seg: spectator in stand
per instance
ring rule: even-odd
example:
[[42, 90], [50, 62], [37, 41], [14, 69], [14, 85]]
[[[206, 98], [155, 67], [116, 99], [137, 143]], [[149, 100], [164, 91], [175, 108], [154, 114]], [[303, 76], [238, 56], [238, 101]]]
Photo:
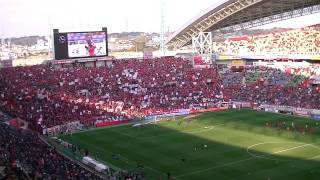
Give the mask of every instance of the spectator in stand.
[[[111, 67], [89, 68], [81, 67], [65, 69], [55, 69], [39, 66], [9, 68], [0, 70], [0, 109], [13, 117], [18, 117], [28, 122], [32, 129], [42, 132], [43, 129], [61, 125], [64, 132], [76, 127], [80, 124], [87, 126], [93, 125], [98, 122], [119, 120], [136, 117], [141, 117], [154, 113], [186, 108], [201, 107], [205, 108], [220, 101], [243, 101], [264, 104], [283, 105], [314, 109], [320, 109], [320, 85], [311, 85], [311, 81], [320, 77], [320, 66], [316, 64], [298, 66], [294, 63], [277, 69], [260, 66], [247, 66], [244, 72], [237, 73], [229, 71], [219, 74], [216, 68], [195, 69], [190, 62], [180, 58], [166, 57], [146, 60], [132, 59], [115, 61]], [[54, 179], [97, 179], [97, 177], [57, 153], [55, 149], [46, 145], [38, 138], [37, 134], [21, 130], [12, 129], [6, 125], [0, 123], [0, 166], [6, 166], [8, 171], [14, 171], [17, 177], [25, 176], [17, 167], [22, 167], [23, 171], [33, 178]], [[134, 178], [139, 176], [143, 178], [141, 174], [135, 175], [124, 173], [116, 179]]]
[[63, 125], [65, 130], [78, 128], [77, 124], [88, 126], [107, 121], [122, 120], [143, 116], [157, 112], [162, 112], [177, 109], [187, 109], [199, 106], [207, 107], [223, 100], [245, 101], [294, 106], [308, 108], [320, 108], [318, 91], [320, 87], [308, 85], [312, 79], [319, 77], [319, 65], [311, 65], [303, 67], [292, 66], [292, 67], [285, 66], [281, 69], [275, 69], [259, 66], [247, 66], [245, 72], [235, 73], [228, 71], [220, 76], [216, 68], [195, 69], [190, 62], [179, 58], [167, 57], [147, 60], [132, 59], [115, 61], [111, 67], [89, 68], [81, 67], [56, 70], [40, 66], [23, 67], [4, 69], [0, 72], [0, 109], [12, 116], [26, 120], [32, 128], [41, 132], [46, 128]]
[[5, 166], [7, 169], [7, 176], [11, 174], [17, 174], [13, 176], [19, 179], [28, 176], [32, 179], [100, 179], [99, 177], [84, 169], [79, 166], [56, 152], [56, 150], [43, 142], [38, 138], [37, 134], [24, 130], [14, 129], [5, 124], [0, 123], [0, 166]]
[[301, 68], [297, 71], [291, 71], [294, 73], [287, 73], [278, 69], [258, 66], [247, 66], [245, 72], [237, 73], [228, 71], [222, 75], [223, 80], [223, 90], [224, 100], [227, 101], [231, 100], [235, 101], [254, 102], [260, 104], [283, 105], [303, 108], [316, 109], [320, 109], [320, 91], [319, 85], [311, 85], [308, 76], [302, 76], [301, 74], [307, 75], [307, 74], [319, 77], [316, 73], [310, 72], [310, 68]]
[[152, 112], [188, 108], [195, 106], [201, 106], [205, 107], [220, 100], [217, 98], [220, 94], [220, 81], [218, 73], [215, 68], [201, 69], [194, 69], [190, 62], [179, 58], [168, 57], [147, 60], [130, 59], [128, 60], [118, 60], [114, 62], [111, 68], [86, 68], [82, 67], [56, 70], [45, 67], [37, 66], [6, 69], [0, 72], [0, 108], [4, 111], [11, 115], [29, 121], [32, 128], [42, 132], [42, 129], [53, 127], [59, 125], [65, 125], [77, 121], [87, 126], [93, 125], [97, 122], [132, 118], [138, 116], [140, 117]]
[[320, 55], [320, 24], [317, 25], [311, 26], [299, 29], [292, 30], [272, 33], [264, 35], [250, 36], [245, 36], [229, 38], [223, 42], [218, 42], [214, 43], [214, 51], [224, 54], [228, 54], [263, 55]]

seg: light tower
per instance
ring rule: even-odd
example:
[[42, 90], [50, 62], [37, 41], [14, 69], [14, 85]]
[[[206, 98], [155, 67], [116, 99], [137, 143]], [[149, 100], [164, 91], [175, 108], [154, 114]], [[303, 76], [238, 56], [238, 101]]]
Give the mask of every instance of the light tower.
[[3, 26], [1, 27], [0, 40], [1, 40], [0, 45], [1, 49], [4, 45], [4, 27]]
[[161, 0], [161, 24], [160, 39], [160, 51], [162, 55], [165, 55], [165, 20], [164, 11], [165, 3], [164, 1], [166, 0]]
[[129, 26], [128, 19], [126, 19], [125, 23], [125, 27], [127, 34], [129, 31]]

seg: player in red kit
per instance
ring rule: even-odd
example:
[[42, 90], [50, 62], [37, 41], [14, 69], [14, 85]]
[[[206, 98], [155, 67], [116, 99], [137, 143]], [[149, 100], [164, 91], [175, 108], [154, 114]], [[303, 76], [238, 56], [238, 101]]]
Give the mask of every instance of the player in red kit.
[[95, 44], [94, 46], [94, 44], [91, 37], [88, 37], [86, 41], [87, 41], [87, 45], [84, 47], [86, 48], [89, 55], [90, 56], [96, 56], [95, 52], [96, 46]]

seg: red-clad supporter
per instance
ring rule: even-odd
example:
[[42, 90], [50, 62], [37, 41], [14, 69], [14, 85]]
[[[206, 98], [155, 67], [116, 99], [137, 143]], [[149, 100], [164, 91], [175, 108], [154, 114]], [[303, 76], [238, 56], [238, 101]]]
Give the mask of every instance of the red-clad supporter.
[[[277, 69], [259, 66], [247, 66], [245, 72], [232, 72], [228, 71], [222, 74], [223, 84], [223, 90], [224, 100], [227, 101], [231, 100], [234, 101], [255, 102], [259, 104], [282, 105], [305, 108], [312, 109], [320, 109], [320, 102], [319, 85], [312, 85], [310, 82], [310, 78], [320, 77], [318, 69], [318, 65], [313, 64], [306, 68], [293, 68], [293, 71], [289, 73]], [[313, 68], [315, 70], [309, 70]]]
[[276, 32], [268, 34], [263, 35], [249, 36], [245, 36], [230, 38], [223, 42], [218, 42], [214, 43], [214, 51], [224, 54], [229, 54], [262, 55], [320, 55], [320, 24], [317, 25], [311, 26], [303, 28], [291, 30], [280, 32]]
[[[241, 101], [260, 104], [282, 105], [313, 109], [320, 109], [320, 66], [316, 64], [295, 64], [282, 66], [278, 69], [262, 66], [247, 66], [243, 72], [224, 71], [220, 75], [216, 68], [194, 68], [190, 62], [180, 58], [164, 57], [147, 60], [132, 59], [115, 61], [110, 67], [54, 69], [42, 66], [21, 67], [1, 69], [0, 74], [0, 109], [8, 114], [19, 118], [28, 122], [31, 128], [42, 132], [43, 129], [59, 126], [63, 132], [83, 126], [90, 126], [99, 123], [107, 123], [139, 117], [161, 112], [166, 112], [179, 109], [191, 109], [195, 107], [207, 107], [218, 102]], [[23, 178], [24, 172], [19, 171], [16, 167], [22, 165], [31, 177], [36, 179], [50, 177], [54, 179], [98, 179], [94, 175], [79, 167], [59, 154], [53, 149], [42, 142], [35, 133], [12, 129], [6, 125], [0, 124], [0, 165], [11, 166], [19, 177]], [[124, 173], [122, 177], [132, 177]]]
[[0, 72], [0, 105], [2, 110], [13, 116], [16, 116], [31, 123], [32, 127], [39, 130], [77, 121], [85, 125], [93, 125], [95, 122], [121, 120], [131, 118], [140, 114], [144, 115], [153, 112], [189, 108], [193, 106], [205, 106], [209, 103], [219, 101], [215, 96], [220, 95], [219, 76], [215, 68], [195, 69], [190, 62], [179, 58], [169, 57], [147, 60], [132, 59], [115, 61], [111, 67], [91, 68], [73, 68], [56, 70], [39, 66], [23, 67], [4, 69]]
[[99, 177], [86, 170], [82, 168], [78, 165], [61, 155], [53, 148], [49, 146], [40, 140], [37, 135], [31, 132], [23, 130], [14, 129], [5, 124], [0, 123], [0, 166], [5, 166], [5, 179], [11, 177], [17, 179], [28, 179], [27, 177], [34, 179], [100, 179]]
[[238, 101], [255, 102], [259, 104], [271, 104], [320, 109], [319, 92], [319, 86], [313, 86], [309, 84], [320, 77], [319, 65], [313, 64], [306, 66], [285, 66], [281, 69], [259, 66], [247, 66], [244, 72], [236, 73], [228, 71], [219, 75], [217, 68], [193, 68], [192, 63], [184, 59], [171, 57], [165, 57], [147, 60], [132, 59], [124, 60], [115, 60], [111, 67], [54, 69], [41, 66], [22, 67], [2, 69], [0, 73], [0, 109], [11, 115], [29, 122], [32, 128], [41, 131], [46, 128], [50, 128], [59, 125], [63, 125], [63, 132], [81, 125], [90, 126], [100, 123], [131, 119], [155, 113], [172, 111], [178, 109], [188, 109], [199, 106], [206, 107], [220, 101]]

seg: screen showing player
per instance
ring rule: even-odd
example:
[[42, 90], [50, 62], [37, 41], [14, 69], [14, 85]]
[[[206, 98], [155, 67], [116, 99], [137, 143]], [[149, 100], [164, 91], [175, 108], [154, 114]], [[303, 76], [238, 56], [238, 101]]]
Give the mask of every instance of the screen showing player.
[[87, 57], [102, 56], [106, 55], [106, 33], [104, 32], [83, 32], [79, 33], [68, 33], [68, 54], [69, 58], [78, 57]]

